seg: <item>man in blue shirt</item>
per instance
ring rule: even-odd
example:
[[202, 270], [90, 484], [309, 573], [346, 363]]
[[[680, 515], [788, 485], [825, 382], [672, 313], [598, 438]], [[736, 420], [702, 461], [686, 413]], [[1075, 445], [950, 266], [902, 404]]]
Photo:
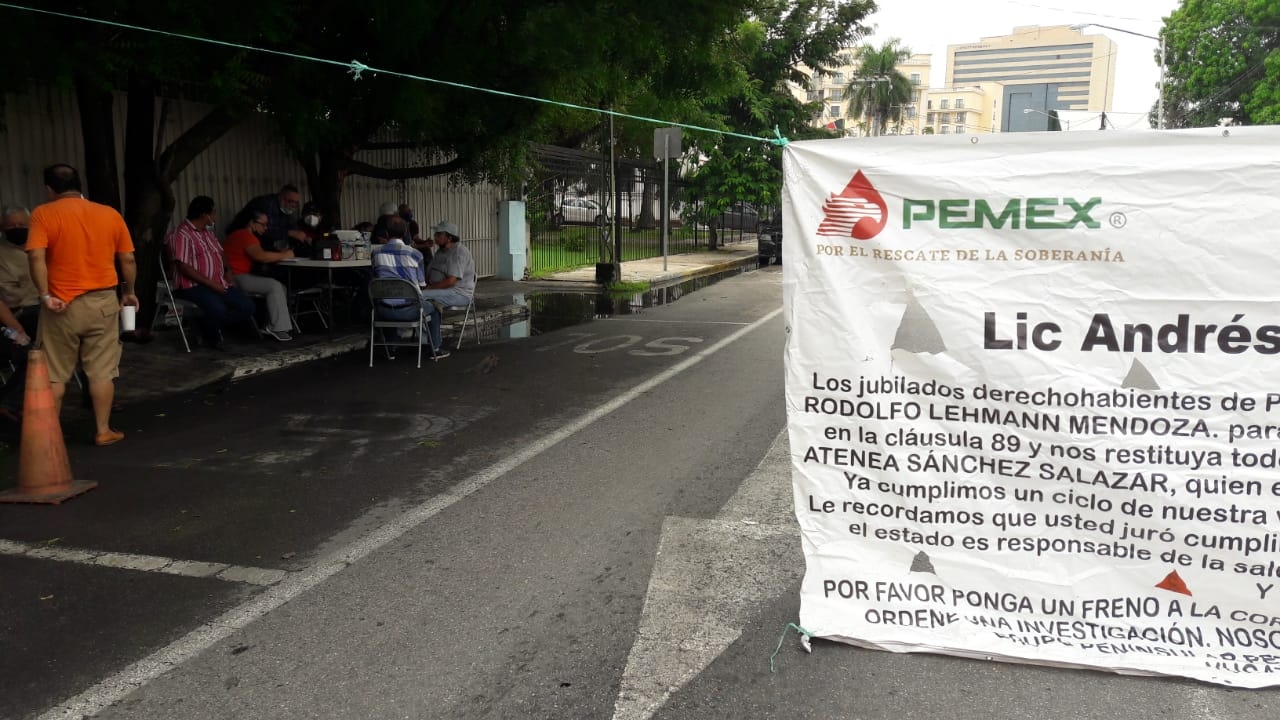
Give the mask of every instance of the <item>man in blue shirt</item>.
[[[408, 224], [400, 217], [394, 216], [387, 221], [388, 240], [385, 244], [377, 246], [371, 256], [372, 273], [375, 278], [399, 278], [411, 281], [419, 288], [427, 286], [423, 253], [403, 242]], [[418, 318], [419, 309], [403, 300], [377, 300], [375, 306], [375, 311], [379, 317], [388, 320], [409, 321]], [[441, 348], [440, 314], [437, 308], [424, 298], [424, 309], [429, 308], [431, 314], [426, 328], [419, 329], [427, 333], [431, 343], [433, 360], [437, 361], [448, 357], [449, 353]]]

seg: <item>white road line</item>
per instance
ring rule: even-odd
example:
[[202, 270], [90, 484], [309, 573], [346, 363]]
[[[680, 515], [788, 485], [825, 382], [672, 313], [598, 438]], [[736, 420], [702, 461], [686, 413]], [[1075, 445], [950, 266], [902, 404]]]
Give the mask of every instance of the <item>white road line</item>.
[[156, 556], [51, 546], [44, 544], [32, 544], [0, 539], [0, 555], [6, 555], [156, 573], [192, 577], [205, 577], [263, 586], [269, 586], [279, 582], [290, 573], [285, 570], [238, 566], [230, 564], [183, 560]]
[[92, 716], [165, 673], [171, 671], [226, 638], [383, 547], [523, 464], [676, 376], [693, 367], [774, 318], [783, 311], [779, 308], [690, 357], [661, 372], [503, 460], [492, 465], [323, 558], [310, 568], [291, 574], [259, 595], [226, 612], [163, 648], [99, 682], [84, 692], [66, 700], [42, 714], [40, 720]]
[[613, 316], [602, 320], [617, 322], [627, 322], [684, 325], [714, 325], [745, 326], [750, 324], [745, 322], [717, 321], [699, 321], [677, 320], [645, 319]]
[[648, 720], [680, 689], [701, 673], [737, 640], [764, 600], [775, 597], [801, 579], [805, 565], [793, 506], [788, 435], [784, 426], [757, 468], [743, 480], [736, 493], [714, 518], [707, 520], [669, 516], [664, 522], [635, 639], [626, 661], [612, 720]]

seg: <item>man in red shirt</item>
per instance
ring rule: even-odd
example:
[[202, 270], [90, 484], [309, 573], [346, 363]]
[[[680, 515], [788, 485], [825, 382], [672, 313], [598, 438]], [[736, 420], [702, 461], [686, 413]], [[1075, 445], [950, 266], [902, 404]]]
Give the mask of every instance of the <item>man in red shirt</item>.
[[191, 200], [185, 220], [166, 237], [166, 245], [176, 271], [175, 294], [196, 304], [201, 310], [200, 325], [206, 346], [213, 349], [222, 349], [222, 329], [238, 325], [247, 327], [255, 310], [254, 301], [233, 284], [231, 271], [226, 262], [223, 249], [213, 231], [216, 212], [213, 200], [207, 196], [197, 196]]
[[[38, 341], [46, 353], [56, 407], [60, 410], [66, 384], [80, 361], [87, 375], [96, 424], [95, 445], [111, 445], [123, 439], [125, 434], [110, 428], [109, 421], [121, 353], [117, 318], [121, 304], [139, 306], [134, 290], [136, 267], [131, 238], [123, 218], [112, 208], [84, 199], [77, 170], [67, 164], [56, 164], [44, 169], [44, 181], [50, 202], [34, 209], [26, 247], [32, 279], [42, 306], [38, 326]], [[117, 299], [117, 262], [123, 282], [121, 297]]]

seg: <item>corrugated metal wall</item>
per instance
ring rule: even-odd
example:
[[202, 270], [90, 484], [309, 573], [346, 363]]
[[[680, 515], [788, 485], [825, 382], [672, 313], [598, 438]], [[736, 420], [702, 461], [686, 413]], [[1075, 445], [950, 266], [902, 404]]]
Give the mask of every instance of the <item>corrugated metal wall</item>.
[[[85, 162], [75, 95], [69, 90], [47, 89], [25, 95], [5, 94], [0, 142], [0, 205], [33, 206], [45, 201], [41, 172], [49, 163], [66, 162], [81, 168]], [[411, 203], [424, 229], [444, 218], [457, 223], [476, 260], [478, 274], [483, 277], [497, 273], [498, 205], [506, 197], [500, 186], [453, 183], [448, 176], [400, 181], [388, 181], [350, 175], [344, 189], [342, 204], [344, 223], [348, 227], [362, 220], [375, 220], [380, 204], [390, 201]], [[175, 182], [176, 214], [180, 218], [191, 196], [211, 195], [223, 210], [224, 220], [254, 196], [276, 192], [282, 184], [295, 183], [307, 198], [305, 173], [276, 138], [265, 118], [243, 122], [197, 157]], [[208, 108], [191, 102], [170, 102], [165, 115], [163, 141], [168, 142], [196, 122]], [[404, 149], [360, 153], [359, 160], [382, 167], [418, 166], [425, 160], [418, 151]], [[115, 105], [118, 165], [123, 168], [123, 137], [125, 126], [125, 102], [121, 95]]]

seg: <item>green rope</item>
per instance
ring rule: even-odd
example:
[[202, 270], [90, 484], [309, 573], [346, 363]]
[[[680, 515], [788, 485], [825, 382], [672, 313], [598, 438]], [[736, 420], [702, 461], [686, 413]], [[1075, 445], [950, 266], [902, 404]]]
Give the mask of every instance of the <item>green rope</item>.
[[775, 138], [761, 137], [689, 124], [672, 122], [654, 118], [589, 107], [571, 103], [476, 86], [406, 73], [371, 67], [355, 60], [344, 62], [283, 51], [247, 45], [176, 32], [167, 31], [97, 18], [88, 17], [0, 2], [0, 8], [4, 8], [93, 23], [141, 32], [150, 33], [237, 49], [274, 55], [300, 60], [347, 68], [354, 80], [360, 80], [363, 73], [368, 72], [474, 91], [590, 112], [665, 126], [672, 126], [749, 140], [762, 141], [781, 147], [789, 144], [775, 125]]
[[775, 672], [774, 665], [774, 660], [781, 648], [783, 642], [788, 632], [793, 629], [806, 637], [812, 638], [813, 634], [794, 623], [788, 623], [779, 639], [777, 646], [770, 657], [770, 673]]

